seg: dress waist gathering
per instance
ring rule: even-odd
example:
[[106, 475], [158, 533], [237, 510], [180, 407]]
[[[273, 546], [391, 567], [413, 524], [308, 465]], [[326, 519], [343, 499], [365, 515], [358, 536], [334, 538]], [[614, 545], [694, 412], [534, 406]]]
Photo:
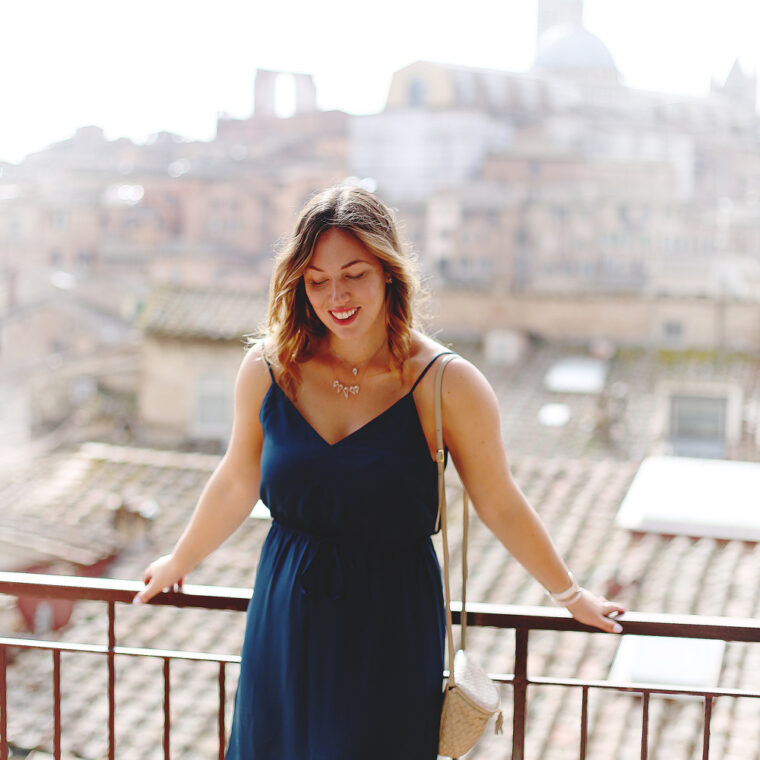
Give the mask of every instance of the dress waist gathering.
[[296, 527], [281, 518], [273, 519], [270, 531], [271, 541], [279, 534], [285, 541], [296, 538], [305, 543], [304, 560], [296, 575], [296, 581], [302, 594], [309, 596], [317, 594], [336, 600], [345, 596], [346, 573], [357, 564], [369, 565], [423, 558], [434, 552], [430, 536], [410, 537], [406, 536], [390, 541], [373, 541], [341, 535], [330, 535]]

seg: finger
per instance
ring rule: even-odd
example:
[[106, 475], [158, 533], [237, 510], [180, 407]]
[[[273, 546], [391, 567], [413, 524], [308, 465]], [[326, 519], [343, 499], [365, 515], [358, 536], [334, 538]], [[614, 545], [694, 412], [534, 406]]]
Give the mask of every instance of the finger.
[[145, 589], [138, 593], [133, 597], [132, 604], [141, 604], [149, 602], [150, 600], [157, 592], [153, 579], [150, 582]]
[[608, 632], [613, 633], [621, 633], [623, 629], [620, 623], [615, 620], [608, 617], [603, 617], [601, 623], [599, 627]]

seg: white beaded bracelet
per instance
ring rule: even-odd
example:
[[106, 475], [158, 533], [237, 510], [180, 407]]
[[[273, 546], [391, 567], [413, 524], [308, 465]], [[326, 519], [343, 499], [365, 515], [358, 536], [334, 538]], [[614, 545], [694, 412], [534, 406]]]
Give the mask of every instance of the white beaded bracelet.
[[568, 606], [574, 603], [580, 599], [584, 590], [578, 585], [573, 576], [572, 573], [568, 573], [571, 580], [571, 585], [565, 590], [561, 592], [555, 593], [548, 591], [547, 592], [552, 601], [561, 606]]
[[566, 607], [571, 605], [578, 601], [581, 597], [584, 589], [581, 587], [577, 587], [576, 593], [570, 598], [561, 602], [556, 602]]

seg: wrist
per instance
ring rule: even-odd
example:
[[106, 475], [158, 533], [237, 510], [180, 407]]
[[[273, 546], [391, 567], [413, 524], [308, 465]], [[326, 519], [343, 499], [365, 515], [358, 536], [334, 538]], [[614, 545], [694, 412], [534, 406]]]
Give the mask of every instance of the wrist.
[[568, 571], [568, 577], [570, 581], [570, 585], [561, 591], [556, 592], [552, 592], [547, 589], [546, 592], [552, 601], [557, 605], [566, 607], [571, 605], [578, 601], [582, 596], [583, 590], [577, 583], [571, 572]]
[[183, 577], [189, 574], [193, 570], [197, 563], [192, 562], [191, 558], [182, 555], [176, 551], [173, 551], [169, 556], [169, 562], [172, 567], [174, 572], [181, 577]]

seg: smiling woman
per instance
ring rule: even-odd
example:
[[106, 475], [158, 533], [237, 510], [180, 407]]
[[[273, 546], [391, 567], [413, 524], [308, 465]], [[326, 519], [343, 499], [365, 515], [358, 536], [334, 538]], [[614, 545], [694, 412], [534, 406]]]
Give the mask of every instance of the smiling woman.
[[[412, 256], [403, 250], [392, 214], [373, 194], [359, 187], [334, 189], [316, 196], [304, 209], [294, 234], [277, 256], [271, 284], [268, 320], [271, 356], [282, 369], [280, 381], [286, 391], [294, 395], [301, 373], [303, 359], [319, 354], [319, 348], [327, 346], [333, 354], [355, 364], [365, 362], [387, 338], [390, 366], [399, 374], [410, 348], [411, 332], [415, 325], [414, 302], [420, 291]], [[362, 345], [358, 349], [345, 343], [365, 332]], [[330, 334], [330, 327], [354, 328]]]
[[[250, 346], [241, 364], [235, 391], [235, 416], [229, 448], [203, 492], [190, 523], [171, 553], [146, 568], [140, 602], [178, 581], [242, 523], [259, 496], [274, 518], [260, 556], [248, 612], [227, 760], [434, 760], [437, 754], [442, 700], [444, 609], [440, 569], [430, 536], [437, 531], [438, 476], [433, 367], [447, 350], [415, 328], [413, 303], [418, 287], [411, 261], [399, 242], [393, 213], [371, 193], [358, 187], [336, 187], [316, 195], [301, 213], [295, 232], [277, 256], [272, 279], [267, 333]], [[578, 587], [511, 476], [502, 444], [499, 411], [491, 386], [473, 365], [456, 356], [448, 365], [442, 388], [443, 440], [482, 520], [522, 564], [580, 621], [613, 632], [621, 627], [608, 616], [624, 609]]]

